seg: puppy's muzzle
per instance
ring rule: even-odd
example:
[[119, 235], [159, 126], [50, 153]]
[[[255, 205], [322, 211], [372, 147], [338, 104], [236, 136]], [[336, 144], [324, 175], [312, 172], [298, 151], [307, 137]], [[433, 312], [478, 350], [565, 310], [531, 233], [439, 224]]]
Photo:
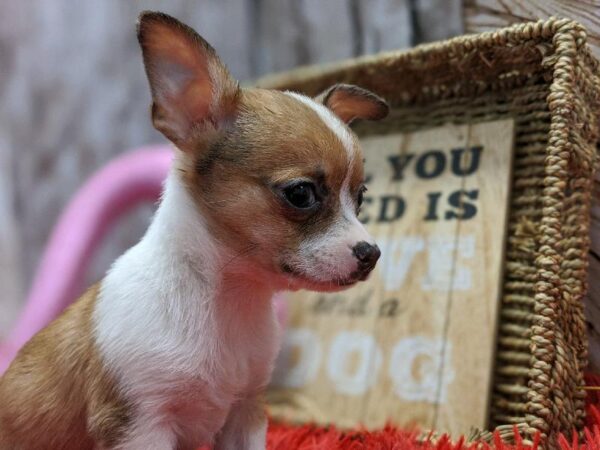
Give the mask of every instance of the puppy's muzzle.
[[354, 256], [358, 259], [358, 265], [357, 274], [360, 279], [365, 279], [375, 266], [381, 254], [379, 247], [375, 244], [371, 244], [365, 241], [361, 241], [352, 248]]

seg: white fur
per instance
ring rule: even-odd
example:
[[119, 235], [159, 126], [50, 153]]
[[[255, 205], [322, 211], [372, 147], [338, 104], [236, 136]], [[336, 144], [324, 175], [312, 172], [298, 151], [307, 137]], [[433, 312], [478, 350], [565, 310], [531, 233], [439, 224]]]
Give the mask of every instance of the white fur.
[[335, 223], [321, 234], [303, 243], [298, 255], [294, 262], [296, 266], [300, 266], [307, 276], [319, 282], [327, 282], [333, 279], [344, 280], [357, 269], [358, 262], [352, 250], [357, 243], [364, 241], [374, 244], [374, 240], [356, 216], [354, 203], [349, 184], [353, 166], [361, 156], [360, 151], [346, 125], [326, 107], [310, 98], [294, 92], [286, 92], [286, 94], [296, 99], [315, 111], [320, 118], [334, 133], [340, 141], [347, 154], [347, 170], [340, 191], [340, 201], [342, 214]]
[[119, 447], [123, 449], [135, 449], [158, 450], [170, 449], [177, 448], [177, 435], [168, 427], [164, 427], [160, 424], [156, 424], [151, 421], [149, 421], [144, 424], [139, 424], [140, 427], [134, 435], [130, 436], [127, 442]]
[[136, 442], [147, 442], [149, 430], [156, 429], [162, 442], [171, 442], [186, 436], [185, 444], [195, 446], [212, 442], [215, 434], [225, 425], [232, 406], [238, 400], [254, 396], [268, 381], [278, 346], [278, 328], [271, 302], [272, 290], [261, 284], [244, 267], [230, 267], [231, 256], [211, 238], [195, 205], [173, 168], [166, 182], [164, 197], [152, 223], [142, 240], [117, 260], [102, 283], [101, 290], [94, 313], [95, 335], [96, 341], [108, 367], [114, 374], [127, 400], [135, 404], [134, 426], [122, 448], [152, 448], [147, 446], [137, 447]]

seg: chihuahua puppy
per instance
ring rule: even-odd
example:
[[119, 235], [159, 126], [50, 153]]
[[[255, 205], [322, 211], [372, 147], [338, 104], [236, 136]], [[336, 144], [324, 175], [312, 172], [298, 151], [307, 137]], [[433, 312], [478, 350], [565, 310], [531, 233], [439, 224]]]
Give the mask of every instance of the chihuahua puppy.
[[381, 119], [389, 112], [386, 103], [374, 94], [355, 86], [335, 85], [314, 99], [295, 93], [243, 88], [232, 78], [212, 47], [191, 28], [164, 14], [146, 11], [139, 17], [138, 34], [151, 91], [153, 124], [176, 146], [176, 156], [158, 210], [143, 239], [116, 261], [104, 279], [25, 345], [0, 381], [0, 450], [61, 449], [194, 449], [205, 443], [225, 450], [264, 450], [267, 423], [260, 397], [269, 379], [278, 344], [278, 329], [271, 301], [274, 291], [289, 289], [339, 291], [367, 278], [381, 253], [357, 217], [363, 194], [363, 159], [357, 138], [346, 125], [356, 119]]

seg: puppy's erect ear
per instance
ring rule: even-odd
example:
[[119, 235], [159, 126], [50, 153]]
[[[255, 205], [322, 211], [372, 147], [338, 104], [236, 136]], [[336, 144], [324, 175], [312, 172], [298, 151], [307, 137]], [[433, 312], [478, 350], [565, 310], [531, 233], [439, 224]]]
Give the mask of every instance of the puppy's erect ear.
[[315, 100], [321, 103], [328, 108], [344, 122], [349, 124], [355, 119], [378, 120], [382, 119], [387, 116], [389, 109], [388, 104], [381, 98], [375, 94], [367, 90], [354, 85], [342, 84], [336, 84], [317, 96]]
[[235, 113], [239, 90], [239, 85], [231, 76], [210, 45], [191, 28], [168, 15], [156, 12], [144, 12], [139, 15], [137, 30], [138, 40], [142, 49], [145, 68], [152, 95], [152, 119], [155, 127], [184, 151], [193, 141], [193, 133], [201, 130], [207, 126], [218, 127]]

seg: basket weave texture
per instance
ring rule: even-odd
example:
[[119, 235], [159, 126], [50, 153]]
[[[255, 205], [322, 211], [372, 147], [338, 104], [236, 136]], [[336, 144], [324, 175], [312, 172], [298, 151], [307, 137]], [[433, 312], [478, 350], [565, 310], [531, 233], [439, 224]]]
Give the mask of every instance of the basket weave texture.
[[510, 438], [514, 425], [530, 440], [539, 431], [545, 442], [557, 433], [583, 429], [584, 421], [583, 373], [587, 359], [587, 342], [582, 300], [586, 287], [591, 190], [600, 130], [600, 81], [597, 63], [586, 44], [586, 33], [581, 25], [568, 19], [554, 19], [522, 24], [497, 31], [461, 37], [440, 43], [424, 45], [407, 52], [393, 52], [347, 61], [336, 65], [308, 67], [262, 79], [259, 86], [293, 90], [315, 95], [331, 85], [340, 82], [360, 85], [386, 98], [392, 107], [391, 117], [380, 123], [359, 124], [356, 130], [362, 136], [428, 128], [448, 123], [468, 123], [514, 117], [516, 133], [506, 257], [489, 428], [500, 430], [503, 436]]

